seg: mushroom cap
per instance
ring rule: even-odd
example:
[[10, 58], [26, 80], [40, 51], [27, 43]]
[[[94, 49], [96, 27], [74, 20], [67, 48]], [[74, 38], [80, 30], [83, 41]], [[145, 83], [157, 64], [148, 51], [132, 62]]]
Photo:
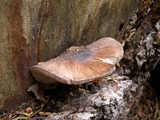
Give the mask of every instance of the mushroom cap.
[[96, 41], [89, 45], [80, 47], [72, 47], [57, 57], [48, 61], [41, 63], [43, 64], [36, 65], [31, 67], [31, 72], [33, 76], [34, 76], [36, 80], [42, 83], [48, 84], [52, 84], [58, 81], [59, 82], [66, 84], [81, 84], [92, 81], [96, 79], [104, 77], [112, 73], [115, 69], [115, 64], [121, 60], [123, 56], [123, 48], [121, 44], [113, 38], [105, 37]]

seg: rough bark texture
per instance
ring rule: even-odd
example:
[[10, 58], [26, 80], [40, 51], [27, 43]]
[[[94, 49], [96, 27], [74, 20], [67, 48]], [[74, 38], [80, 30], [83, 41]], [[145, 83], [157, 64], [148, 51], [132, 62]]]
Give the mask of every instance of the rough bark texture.
[[122, 33], [125, 26], [128, 20], [138, 4], [138, 0], [75, 0], [68, 1], [64, 0], [15, 0], [17, 1], [9, 0], [0, 0], [0, 41], [1, 39], [0, 48], [0, 87], [0, 110], [7, 110], [16, 107], [16, 105], [28, 99], [26, 90], [29, 85], [33, 83], [29, 73], [29, 66], [37, 64], [37, 62], [48, 60], [56, 56], [72, 45], [84, 45], [92, 42], [97, 39], [101, 37], [106, 36], [121, 38]]
[[[113, 79], [108, 80], [106, 79], [102, 79], [100, 89], [96, 89], [95, 93], [93, 95], [93, 91], [89, 92], [86, 92], [86, 91], [82, 89], [78, 89], [78, 91], [76, 91], [76, 95], [74, 94], [73, 93], [73, 97], [69, 98], [70, 99], [65, 101], [68, 103], [62, 106], [61, 106], [59, 111], [57, 114], [56, 112], [46, 118], [45, 120], [60, 120], [65, 119], [70, 120], [74, 119], [75, 120], [100, 120], [98, 119], [113, 120], [124, 119], [127, 114], [129, 113], [130, 109], [137, 98], [138, 100], [143, 87], [139, 87], [138, 84], [134, 83], [133, 81], [128, 79], [129, 78], [125, 76], [121, 76], [114, 74], [112, 77], [117, 80], [117, 82], [113, 81]], [[96, 88], [92, 85], [92, 89]]]
[[127, 38], [124, 37], [124, 41], [126, 45], [124, 46], [125, 50], [125, 56], [123, 60], [123, 62], [125, 66], [125, 74], [129, 76], [139, 83], [142, 83], [147, 81], [150, 77], [150, 73], [155, 67], [160, 59], [160, 32], [160, 14], [159, 16], [160, 8], [160, 1], [158, 0], [152, 5], [151, 9], [148, 4], [147, 8], [149, 9], [144, 9], [145, 6], [139, 8], [139, 10], [137, 13], [137, 19], [135, 25], [132, 27], [128, 26], [128, 30], [126, 30], [126, 32], [129, 31], [131, 32], [127, 35], [131, 36]]

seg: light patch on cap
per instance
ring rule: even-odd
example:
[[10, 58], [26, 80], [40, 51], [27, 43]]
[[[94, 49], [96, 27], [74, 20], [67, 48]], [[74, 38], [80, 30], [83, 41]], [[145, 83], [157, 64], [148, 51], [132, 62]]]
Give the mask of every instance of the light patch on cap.
[[112, 57], [104, 59], [99, 59], [106, 63], [114, 65], [119, 61], [119, 57]]
[[71, 83], [73, 80], [73, 76], [71, 72], [72, 71], [68, 71], [68, 74], [66, 71], [65, 76], [67, 78], [71, 78], [69, 79], [68, 79], [67, 83], [70, 84], [71, 84]]

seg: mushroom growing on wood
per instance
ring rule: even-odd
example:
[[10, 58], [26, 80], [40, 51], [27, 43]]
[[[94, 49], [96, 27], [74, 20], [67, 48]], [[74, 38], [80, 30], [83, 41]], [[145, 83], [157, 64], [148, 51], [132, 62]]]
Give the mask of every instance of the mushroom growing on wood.
[[66, 84], [81, 84], [89, 82], [94, 80], [100, 78], [104, 77], [112, 73], [115, 69], [115, 64], [121, 60], [123, 56], [123, 48], [121, 44], [113, 38], [105, 37], [96, 41], [89, 45], [80, 47], [72, 47], [57, 57], [48, 61], [41, 63], [43, 64], [36, 65], [31, 67], [31, 72], [33, 76], [34, 76], [36, 80], [42, 83], [51, 84], [57, 82], [63, 83]]

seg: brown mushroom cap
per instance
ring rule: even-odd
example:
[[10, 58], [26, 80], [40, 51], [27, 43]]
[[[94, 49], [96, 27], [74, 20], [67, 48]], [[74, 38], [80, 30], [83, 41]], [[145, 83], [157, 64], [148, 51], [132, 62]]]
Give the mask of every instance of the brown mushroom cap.
[[115, 64], [120, 61], [120, 60], [123, 56], [123, 48], [121, 44], [113, 38], [105, 37], [96, 41], [89, 45], [81, 47], [72, 47], [68, 49], [68, 50], [57, 57], [41, 64], [40, 65], [36, 65], [31, 67], [31, 71], [36, 80], [43, 83], [50, 84], [57, 82], [57, 81], [62, 83], [69, 84], [82, 84], [108, 75], [112, 73], [115, 69]]

